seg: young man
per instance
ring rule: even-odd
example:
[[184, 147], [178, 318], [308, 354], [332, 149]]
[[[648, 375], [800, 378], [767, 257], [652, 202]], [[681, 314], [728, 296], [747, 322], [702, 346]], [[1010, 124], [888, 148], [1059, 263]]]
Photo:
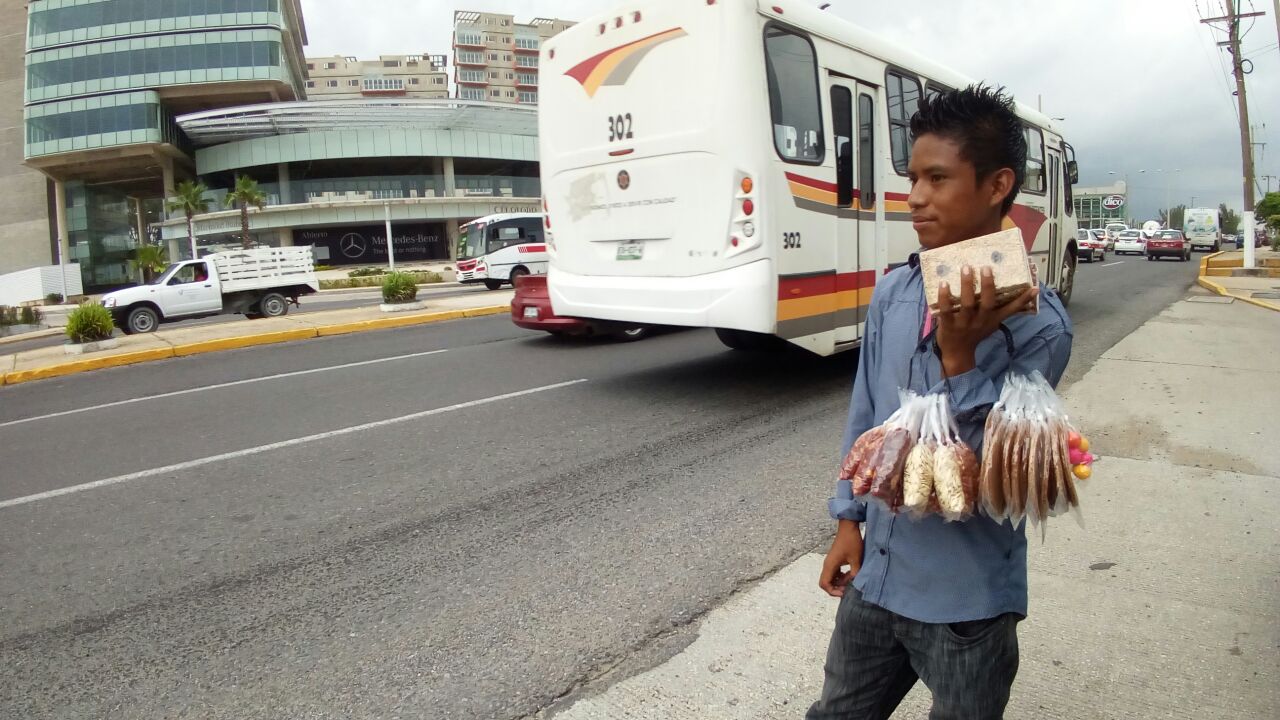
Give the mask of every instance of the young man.
[[[949, 523], [934, 515], [917, 521], [853, 498], [849, 482], [842, 480], [828, 506], [839, 527], [818, 582], [826, 592], [841, 599], [827, 657], [822, 698], [810, 708], [807, 718], [887, 719], [918, 679], [933, 692], [932, 720], [1002, 718], [1018, 665], [1016, 627], [1027, 611], [1026, 539], [1023, 530], [978, 514], [966, 522]], [[970, 280], [941, 294], [959, 294], [961, 309], [934, 322], [929, 318], [917, 257], [885, 276], [876, 288], [867, 321], [844, 442], [845, 453], [860, 434], [886, 420], [899, 406], [898, 389], [946, 394], [964, 440], [980, 453], [986, 414], [999, 397], [1005, 373], [1039, 371], [1055, 386], [1068, 363], [1072, 341], [1071, 324], [1056, 294], [1041, 285], [1004, 307], [996, 307], [990, 269], [965, 268], [964, 278], [979, 272], [981, 291], [975, 294]], [[1027, 150], [1020, 122], [1004, 92], [979, 85], [923, 99], [911, 123], [913, 145], [908, 174], [913, 187], [908, 201], [921, 246], [930, 249], [999, 231], [1024, 180]], [[1039, 295], [1039, 313], [1022, 312]]]

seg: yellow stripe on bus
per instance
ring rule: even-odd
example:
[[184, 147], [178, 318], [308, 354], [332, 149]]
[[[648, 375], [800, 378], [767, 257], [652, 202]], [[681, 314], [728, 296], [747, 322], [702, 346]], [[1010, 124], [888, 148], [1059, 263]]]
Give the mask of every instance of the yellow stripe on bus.
[[777, 321], [791, 320], [816, 315], [833, 313], [839, 310], [856, 308], [870, 303], [874, 287], [857, 289], [809, 297], [784, 300], [778, 302]]

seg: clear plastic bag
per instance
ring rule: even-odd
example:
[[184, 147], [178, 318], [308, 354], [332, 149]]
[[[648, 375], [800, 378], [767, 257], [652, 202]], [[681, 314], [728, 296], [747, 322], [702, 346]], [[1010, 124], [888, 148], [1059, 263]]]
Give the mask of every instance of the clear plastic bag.
[[1080, 518], [1076, 480], [1089, 478], [1095, 457], [1089, 453], [1088, 441], [1072, 427], [1061, 401], [1042, 375], [1034, 371], [1030, 376], [1011, 374], [1007, 377], [999, 400], [989, 413], [985, 428], [985, 448], [980, 471], [979, 492], [984, 513], [997, 520], [1008, 519], [1016, 526], [1025, 519], [1033, 526], [1039, 526], [1050, 517], [1070, 512]]
[[968, 519], [973, 513], [978, 496], [980, 468], [976, 455], [970, 447], [959, 438], [959, 430], [950, 412], [946, 395], [938, 395], [935, 404], [935, 416], [937, 425], [940, 429], [941, 440], [934, 456], [934, 483], [938, 512], [949, 521], [962, 521]]

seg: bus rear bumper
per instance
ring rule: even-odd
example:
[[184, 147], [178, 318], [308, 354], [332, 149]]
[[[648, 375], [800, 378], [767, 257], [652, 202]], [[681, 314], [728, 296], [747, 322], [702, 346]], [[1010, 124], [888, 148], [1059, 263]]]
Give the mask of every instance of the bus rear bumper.
[[726, 328], [765, 333], [774, 333], [777, 304], [776, 275], [769, 259], [713, 273], [686, 277], [585, 276], [567, 272], [552, 265], [548, 273], [548, 287], [555, 315], [632, 322], [655, 325]]

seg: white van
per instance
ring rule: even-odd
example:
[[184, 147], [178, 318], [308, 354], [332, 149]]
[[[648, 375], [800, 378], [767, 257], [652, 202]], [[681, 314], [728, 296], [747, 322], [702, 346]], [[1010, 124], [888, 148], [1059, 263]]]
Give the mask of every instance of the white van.
[[1192, 250], [1203, 248], [1215, 252], [1219, 250], [1222, 242], [1220, 234], [1219, 214], [1217, 208], [1188, 208], [1184, 211], [1183, 230], [1185, 235], [1191, 244]]
[[549, 267], [543, 214], [526, 213], [522, 214], [497, 214], [480, 218], [460, 227], [461, 243], [457, 266], [457, 279], [462, 284], [483, 283], [489, 290], [497, 290], [507, 283], [514, 284], [515, 279], [523, 275], [545, 275]]

